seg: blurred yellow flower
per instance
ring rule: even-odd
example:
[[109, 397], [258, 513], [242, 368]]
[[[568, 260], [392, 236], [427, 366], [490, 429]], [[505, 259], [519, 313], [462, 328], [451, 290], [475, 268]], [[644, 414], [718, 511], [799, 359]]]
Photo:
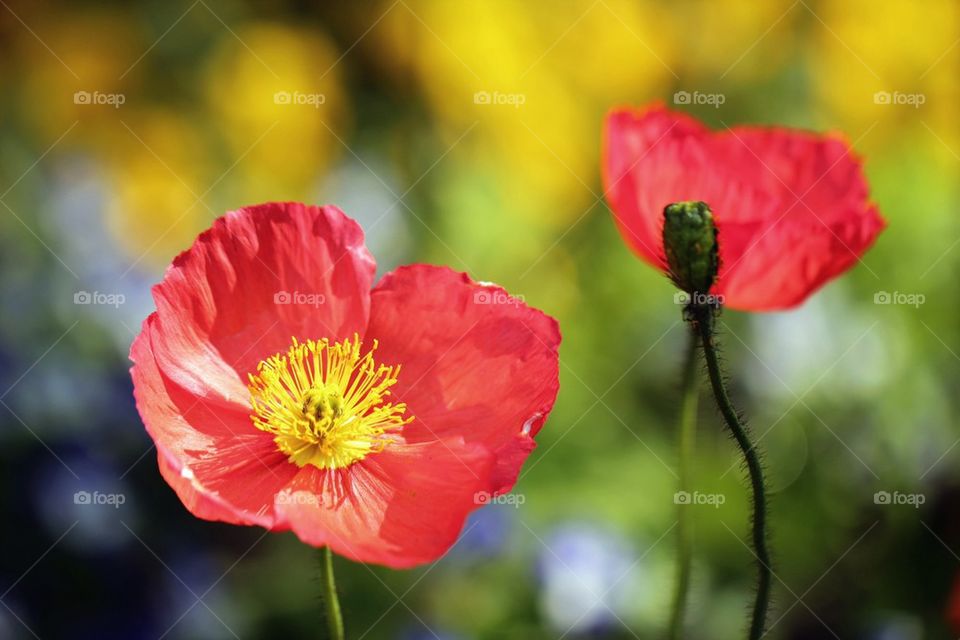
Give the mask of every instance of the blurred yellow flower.
[[127, 115], [126, 128], [111, 138], [111, 152], [104, 157], [109, 173], [109, 190], [111, 197], [106, 213], [108, 226], [132, 262], [158, 268], [168, 263], [171, 257], [186, 248], [215, 215], [206, 204], [206, 192], [216, 178], [209, 161], [203, 135], [194, 123], [175, 112], [156, 109]]
[[270, 200], [313, 200], [313, 189], [330, 162], [344, 150], [337, 137], [349, 142], [344, 127], [349, 110], [346, 93], [342, 90], [338, 51], [317, 29], [303, 29], [274, 24], [252, 24], [235, 28], [236, 37], [227, 36], [220, 43], [199, 78], [210, 111], [211, 125], [219, 130], [227, 144], [233, 162], [237, 163], [229, 183], [238, 202], [249, 203]]
[[516, 215], [560, 227], [568, 226], [597, 201], [600, 128], [604, 112], [615, 102], [643, 102], [659, 94], [669, 81], [677, 45], [659, 28], [664, 16], [651, 3], [605, 0], [594, 4], [490, 1], [447, 2], [443, 0], [425, 0], [397, 5], [387, 13], [378, 40], [389, 65], [396, 65], [395, 55], [411, 67], [439, 121], [446, 143], [452, 148], [446, 160], [465, 173], [495, 171], [499, 205]]
[[796, 26], [808, 18], [802, 5], [792, 0], [780, 0], [760, 2], [753, 0], [695, 0], [697, 1], [672, 3], [669, 15], [675, 37], [682, 42], [681, 51], [675, 64], [677, 73], [682, 77], [682, 89], [706, 91], [716, 88], [720, 92], [763, 77], [772, 75], [796, 57]]
[[952, 0], [931, 0], [924, 2], [871, 2], [867, 0], [833, 0], [814, 7], [824, 24], [813, 22], [814, 36], [810, 41], [814, 90], [822, 102], [842, 119], [840, 125], [855, 137], [873, 125], [879, 125], [864, 138], [862, 147], [869, 149], [889, 143], [946, 147], [960, 156], [960, 138], [956, 116], [960, 85], [960, 49], [957, 45], [957, 25], [960, 20], [960, 7]]
[[[114, 128], [121, 114], [117, 101], [128, 104], [140, 78], [137, 67], [130, 67], [149, 45], [142, 44], [142, 33], [130, 16], [98, 10], [88, 10], [81, 12], [50, 12], [25, 15], [34, 33], [24, 29], [13, 30], [18, 57], [30, 61], [29, 69], [7, 68], [3, 71], [22, 81], [21, 108], [25, 118], [36, 130], [39, 137], [51, 143], [75, 123], [79, 125], [71, 133], [67, 144], [93, 145], [105, 130]], [[96, 96], [105, 96], [104, 102], [98, 102]]]

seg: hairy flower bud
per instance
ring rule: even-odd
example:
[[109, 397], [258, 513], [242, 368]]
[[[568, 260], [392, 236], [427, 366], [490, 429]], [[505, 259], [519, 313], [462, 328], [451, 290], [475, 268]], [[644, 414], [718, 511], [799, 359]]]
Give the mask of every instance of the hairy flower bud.
[[688, 293], [708, 293], [717, 276], [719, 265], [717, 233], [711, 210], [706, 203], [697, 201], [672, 203], [664, 209], [663, 241], [670, 277], [677, 286]]

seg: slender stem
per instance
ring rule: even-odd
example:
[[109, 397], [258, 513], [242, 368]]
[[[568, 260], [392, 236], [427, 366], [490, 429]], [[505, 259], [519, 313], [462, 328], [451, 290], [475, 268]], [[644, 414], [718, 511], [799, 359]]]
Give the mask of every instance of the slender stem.
[[771, 579], [771, 565], [766, 540], [766, 495], [762, 469], [757, 451], [751, 442], [746, 428], [732, 404], [726, 390], [717, 352], [714, 332], [716, 309], [712, 306], [697, 306], [691, 308], [690, 312], [702, 346], [712, 390], [722, 415], [739, 446], [745, 459], [752, 487], [753, 506], [752, 539], [758, 566], [757, 590], [749, 636], [750, 640], [759, 640], [764, 632], [766, 615], [769, 602]]
[[344, 629], [334, 575], [332, 559], [333, 555], [330, 547], [324, 547], [321, 551], [322, 556], [321, 561], [322, 598], [324, 603], [328, 630], [328, 636], [330, 640], [344, 640]]
[[[679, 473], [678, 490], [684, 492], [690, 492], [690, 472], [695, 440], [696, 417], [699, 391], [697, 364], [697, 350], [698, 338], [697, 333], [691, 330], [683, 369], [681, 410], [679, 417]], [[676, 585], [668, 637], [672, 640], [682, 639], [691, 572], [692, 554], [692, 533], [689, 518], [690, 506], [677, 502], [677, 570]]]

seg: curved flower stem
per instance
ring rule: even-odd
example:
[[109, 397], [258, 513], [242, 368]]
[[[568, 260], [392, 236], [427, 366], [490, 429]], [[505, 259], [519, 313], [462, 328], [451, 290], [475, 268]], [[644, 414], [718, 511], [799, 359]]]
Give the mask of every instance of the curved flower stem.
[[333, 555], [330, 547], [324, 547], [321, 551], [321, 569], [322, 599], [324, 603], [328, 630], [328, 639], [333, 640], [344, 640], [344, 629], [334, 575], [332, 559]]
[[[678, 444], [679, 462], [679, 473], [678, 490], [687, 493], [690, 489], [690, 468], [694, 449], [696, 418], [699, 390], [697, 364], [698, 334], [691, 330], [683, 370], [681, 408], [679, 418], [679, 440]], [[672, 640], [678, 640], [682, 638], [691, 571], [692, 555], [692, 532], [688, 516], [689, 510], [688, 505], [677, 504], [677, 572], [675, 592], [668, 636]]]
[[688, 313], [700, 338], [712, 390], [722, 415], [739, 446], [745, 459], [752, 487], [753, 506], [752, 539], [758, 566], [757, 590], [749, 636], [750, 640], [759, 640], [764, 633], [766, 613], [768, 608], [772, 570], [766, 540], [766, 493], [762, 470], [757, 450], [751, 442], [747, 430], [730, 400], [725, 387], [716, 348], [714, 331], [716, 308], [710, 305], [690, 306]]

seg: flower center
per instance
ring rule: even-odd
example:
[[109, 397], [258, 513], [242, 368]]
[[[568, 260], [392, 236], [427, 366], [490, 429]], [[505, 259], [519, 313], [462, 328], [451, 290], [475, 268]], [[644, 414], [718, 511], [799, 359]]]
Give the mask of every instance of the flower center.
[[378, 345], [375, 339], [370, 350], [362, 355], [360, 338], [355, 334], [353, 338], [333, 345], [326, 339], [301, 343], [294, 337], [287, 353], [279, 353], [260, 362], [256, 374], [248, 374], [253, 412], [251, 416], [254, 426], [273, 435], [278, 448], [300, 467], [310, 464], [322, 469], [335, 469], [347, 467], [371, 454], [381, 451], [393, 440], [392, 435], [413, 418], [404, 416], [406, 404], [385, 402], [401, 368], [376, 364], [372, 356]]

